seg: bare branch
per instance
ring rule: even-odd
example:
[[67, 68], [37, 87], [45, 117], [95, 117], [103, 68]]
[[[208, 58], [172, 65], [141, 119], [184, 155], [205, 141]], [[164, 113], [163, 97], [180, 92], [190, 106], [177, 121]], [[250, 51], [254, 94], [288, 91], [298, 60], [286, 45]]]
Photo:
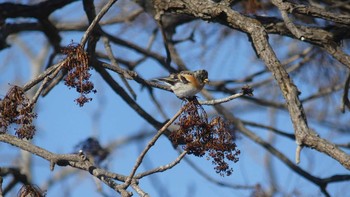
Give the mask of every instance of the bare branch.
[[254, 188], [254, 186], [245, 185], [241, 185], [230, 183], [224, 182], [216, 179], [208, 175], [205, 171], [201, 169], [193, 162], [188, 158], [186, 157], [183, 159], [199, 174], [208, 181], [221, 186], [234, 189], [238, 189], [249, 190]]
[[63, 61], [57, 64], [50, 67], [44, 72], [24, 85], [23, 88], [24, 91], [27, 91], [44, 79], [46, 77], [56, 70], [57, 69], [62, 67], [66, 62], [66, 61], [67, 60]]
[[302, 35], [305, 33], [303, 33], [297, 28], [289, 17], [287, 11], [286, 11], [288, 8], [284, 6], [283, 2], [280, 0], [272, 0], [273, 4], [277, 6], [281, 13], [283, 19], [285, 23], [285, 24], [290, 31], [296, 38], [302, 40], [302, 41], [306, 38]]
[[155, 143], [158, 139], [163, 133], [177, 118], [181, 113], [182, 113], [183, 109], [182, 107], [165, 125], [164, 125], [150, 141], [145, 148], [141, 153], [137, 159], [135, 165], [132, 170], [130, 174], [127, 179], [123, 185], [124, 188], [129, 186], [131, 182], [131, 181], [134, 176], [144, 157], [149, 150]]
[[40, 147], [34, 145], [27, 141], [19, 139], [13, 136], [3, 133], [5, 134], [0, 134], [0, 141], [10, 144], [19, 148], [25, 150], [42, 158], [50, 162], [50, 169], [53, 170], [55, 164], [61, 166], [65, 166], [69, 165], [69, 166], [83, 170], [88, 172], [92, 175], [99, 179], [107, 185], [113, 189], [118, 192], [123, 193], [124, 189], [120, 188], [112, 179], [115, 179], [121, 181], [125, 181], [126, 177], [118, 174], [109, 172], [103, 169], [99, 168], [95, 166], [89, 161], [83, 158], [77, 154], [55, 154]]
[[98, 23], [101, 19], [107, 12], [111, 7], [117, 0], [109, 0], [108, 2], [101, 10], [96, 16], [85, 32], [81, 40], [80, 44], [83, 46], [85, 45], [90, 35]]
[[[114, 57], [114, 56], [109, 43], [109, 39], [107, 37], [103, 37], [104, 45], [108, 56], [113, 66], [119, 68], [120, 70], [120, 65], [119, 67], [118, 63]], [[137, 96], [136, 94], [131, 87], [123, 75], [118, 73], [122, 80], [124, 84], [130, 93], [133, 97], [135, 100]]]
[[172, 168], [176, 165], [184, 158], [187, 153], [187, 151], [183, 151], [173, 162], [166, 165], [160, 166], [154, 169], [143, 172], [135, 175], [134, 178], [139, 179], [152, 174], [156, 173], [163, 172]]
[[348, 96], [349, 89], [350, 83], [350, 71], [349, 73], [345, 83], [343, 93], [342, 102], [341, 109], [342, 113], [345, 113], [345, 108], [346, 106], [349, 110], [350, 108], [350, 102]]
[[202, 105], [214, 105], [224, 103], [240, 97], [244, 95], [244, 93], [237, 93], [225, 98], [218, 99], [206, 101], [200, 101], [199, 103]]
[[140, 197], [149, 197], [148, 193], [144, 192], [139, 186], [137, 182], [136, 184], [136, 181], [133, 181], [131, 184], [132, 188], [138, 193]]

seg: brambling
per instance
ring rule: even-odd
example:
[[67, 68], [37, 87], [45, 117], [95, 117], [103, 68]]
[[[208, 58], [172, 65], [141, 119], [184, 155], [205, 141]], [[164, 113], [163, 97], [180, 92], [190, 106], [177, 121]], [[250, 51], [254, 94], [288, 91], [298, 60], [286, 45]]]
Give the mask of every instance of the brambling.
[[208, 72], [205, 70], [198, 70], [193, 72], [189, 71], [182, 71], [179, 73], [175, 73], [170, 75], [169, 77], [156, 79], [156, 80], [161, 81], [170, 86], [171, 89], [178, 98], [183, 99], [189, 99], [193, 98], [196, 94], [202, 90], [205, 84], [209, 82], [208, 77]]

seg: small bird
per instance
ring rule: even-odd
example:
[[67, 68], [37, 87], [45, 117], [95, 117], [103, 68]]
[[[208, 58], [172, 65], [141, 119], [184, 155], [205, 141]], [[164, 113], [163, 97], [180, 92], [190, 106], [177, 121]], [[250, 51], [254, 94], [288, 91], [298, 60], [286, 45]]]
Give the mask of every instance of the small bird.
[[192, 99], [195, 95], [196, 94], [202, 90], [205, 84], [209, 82], [208, 77], [208, 72], [205, 70], [198, 70], [193, 72], [189, 71], [182, 71], [179, 73], [174, 73], [169, 76], [170, 77], [155, 79], [155, 80], [164, 82], [165, 84], [169, 85], [171, 89], [178, 98], [183, 99]]

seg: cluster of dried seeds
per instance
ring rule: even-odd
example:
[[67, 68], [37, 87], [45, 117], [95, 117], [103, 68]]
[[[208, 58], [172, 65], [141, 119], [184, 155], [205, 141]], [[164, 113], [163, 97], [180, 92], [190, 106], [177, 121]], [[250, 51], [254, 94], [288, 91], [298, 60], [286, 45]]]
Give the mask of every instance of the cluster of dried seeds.
[[71, 88], [75, 88], [78, 93], [80, 93], [80, 97], [75, 100], [79, 106], [82, 106], [93, 99], [86, 96], [91, 92], [96, 93], [96, 90], [94, 90], [94, 84], [89, 80], [92, 75], [88, 72], [91, 68], [89, 65], [89, 59], [87, 54], [81, 45], [72, 43], [63, 49], [62, 51], [66, 56], [66, 63], [62, 66], [69, 71], [64, 80], [66, 85]]
[[222, 176], [226, 175], [228, 176], [232, 174], [233, 170], [228, 163], [228, 161], [237, 162], [240, 152], [234, 142], [235, 138], [233, 126], [227, 123], [220, 117], [213, 118], [209, 123], [206, 112], [196, 99], [195, 99], [188, 102], [184, 107], [183, 113], [181, 114], [177, 123], [179, 125], [179, 129], [171, 133], [170, 138], [175, 146], [182, 145], [182, 148], [188, 152], [188, 154], [192, 154], [199, 157], [206, 155], [207, 159], [212, 161], [215, 166], [214, 169]]
[[29, 99], [26, 96], [22, 88], [17, 86], [13, 86], [9, 90], [5, 96], [2, 100], [0, 98], [0, 132], [7, 132], [8, 128], [11, 124], [16, 124], [19, 126], [15, 128], [16, 132], [15, 134], [20, 138], [32, 139], [34, 135], [36, 130], [33, 124], [33, 120], [37, 117], [37, 114], [33, 112], [33, 104], [31, 104]]

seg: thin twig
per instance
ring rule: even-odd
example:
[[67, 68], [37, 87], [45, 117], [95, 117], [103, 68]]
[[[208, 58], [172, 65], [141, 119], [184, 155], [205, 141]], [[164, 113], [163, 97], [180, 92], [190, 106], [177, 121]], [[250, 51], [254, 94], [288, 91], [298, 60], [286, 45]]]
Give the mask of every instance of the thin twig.
[[[298, 71], [299, 69], [307, 63], [310, 62], [311, 58], [317, 54], [315, 53], [311, 53], [313, 48], [314, 47], [308, 47], [303, 50], [300, 54], [296, 54], [293, 56], [283, 61], [282, 65], [284, 66], [282, 67], [286, 67], [287, 72], [290, 73]], [[260, 81], [249, 83], [249, 86], [253, 88], [261, 87], [262, 86], [267, 85], [273, 81], [274, 80], [273, 76], [271, 76], [266, 79]], [[245, 79], [238, 80], [238, 83], [240, 81], [244, 82], [244, 80], [252, 80], [254, 77], [259, 75], [265, 73], [264, 71], [260, 71], [244, 78]], [[221, 81], [221, 84], [216, 82], [210, 82], [210, 86], [211, 85], [219, 87], [224, 85], [225, 83], [223, 84]], [[241, 88], [240, 87], [236, 88], [231, 88], [228, 93], [231, 93], [237, 91]], [[288, 66], [290, 64], [294, 61], [299, 60], [297, 59], [302, 59], [296, 63], [292, 65]], [[237, 81], [228, 80], [227, 83], [237, 82]], [[224, 82], [226, 82], [227, 81], [222, 81]]]
[[112, 65], [101, 61], [98, 61], [95, 63], [102, 67], [113, 71], [123, 75], [124, 77], [128, 79], [132, 79], [141, 84], [145, 86], [149, 86], [154, 87], [165, 90], [170, 91], [171, 91], [170, 87], [156, 82], [151, 81], [153, 80], [148, 81], [140, 77], [139, 74], [134, 71], [127, 70], [119, 67], [116, 67]]
[[31, 101], [31, 105], [35, 104], [37, 101], [39, 97], [39, 96], [43, 90], [45, 86], [48, 82], [50, 80], [56, 77], [59, 72], [61, 69], [63, 65], [62, 63], [60, 66], [56, 68], [54, 72], [48, 76], [44, 78], [44, 80], [36, 92], [34, 96]]
[[187, 151], [183, 151], [174, 161], [166, 165], [160, 166], [154, 169], [141, 173], [138, 174], [134, 176], [134, 178], [139, 179], [146, 176], [156, 173], [165, 171], [172, 168], [176, 165], [184, 158], [187, 153]]
[[106, 13], [117, 0], [110, 0], [101, 10], [96, 16], [85, 32], [81, 40], [80, 44], [83, 46], [85, 45], [88, 39], [88, 38], [97, 24]]
[[345, 86], [342, 84], [334, 84], [336, 85], [331, 85], [330, 87], [319, 89], [319, 91], [314, 94], [308, 96], [302, 99], [301, 100], [302, 103], [307, 103], [305, 102], [311, 101], [315, 99], [324, 97], [325, 96], [336, 92]]
[[41, 74], [27, 83], [23, 86], [23, 91], [27, 91], [44, 79], [46, 77], [49, 75], [59, 67], [66, 63], [66, 60], [63, 61], [50, 67], [45, 71]]
[[168, 117], [165, 112], [162, 104], [158, 101], [153, 93], [153, 89], [149, 89], [149, 94], [151, 99], [155, 105], [157, 109], [158, 110], [160, 115], [165, 119], [168, 119]]
[[219, 104], [230, 101], [231, 100], [238, 98], [244, 95], [244, 93], [236, 93], [238, 94], [234, 94], [228, 97], [223, 98], [219, 99], [212, 100], [206, 101], [200, 101], [199, 103], [202, 105], [214, 105]]
[[[100, 73], [103, 78], [117, 94], [121, 96], [122, 99], [131, 107], [143, 118], [153, 126], [158, 129], [162, 127], [163, 124], [156, 120], [153, 116], [148, 113], [132, 99], [129, 95], [113, 78], [103, 67], [102, 68], [100, 64], [96, 59], [95, 63], [95, 67], [96, 71]], [[137, 76], [134, 77], [142, 81], [143, 79]]]
[[171, 61], [172, 57], [171, 59], [171, 54], [168, 46], [168, 42], [169, 44], [167, 36], [162, 24], [162, 18], [160, 18], [160, 21], [159, 19], [158, 24], [160, 28], [163, 39], [163, 41], [166, 53], [166, 65], [170, 67]]
[[342, 98], [342, 102], [341, 109], [342, 113], [345, 113], [345, 108], [346, 106], [349, 110], [350, 108], [350, 102], [348, 97], [348, 93], [350, 84], [350, 71], [349, 71], [344, 87], [343, 95]]
[[183, 108], [182, 108], [163, 126], [151, 140], [147, 145], [143, 151], [141, 153], [137, 159], [135, 165], [132, 170], [130, 174], [125, 182], [125, 184], [123, 184], [123, 188], [125, 188], [129, 186], [131, 182], [131, 181], [135, 174], [138, 168], [141, 164], [143, 159], [146, 154], [155, 143], [158, 139], [163, 133], [177, 118], [182, 112], [183, 110]]
[[174, 68], [171, 67], [167, 65], [165, 61], [166, 57], [163, 56], [155, 52], [153, 52], [140, 46], [128, 41], [121, 39], [106, 32], [103, 32], [103, 35], [109, 38], [110, 41], [114, 43], [130, 49], [142, 54], [143, 55], [147, 57], [149, 57], [153, 59], [163, 66], [168, 70], [174, 72]]
[[282, 136], [288, 137], [290, 139], [295, 140], [295, 135], [293, 134], [288, 133], [275, 128], [270, 126], [259, 124], [254, 122], [246, 121], [242, 120], [242, 122], [243, 124], [251, 126], [256, 127], [267, 129], [272, 131], [273, 132]]
[[255, 186], [238, 185], [236, 184], [229, 183], [214, 179], [214, 178], [208, 175], [205, 171], [201, 169], [193, 162], [188, 158], [186, 157], [183, 159], [198, 173], [204, 178], [210, 182], [211, 182], [220, 186], [221, 186], [234, 189], [250, 189], [250, 190], [254, 189]]
[[285, 24], [288, 29], [296, 38], [302, 40], [300, 41], [304, 41], [305, 40], [305, 36], [304, 38], [302, 31], [299, 29], [298, 28], [293, 22], [288, 15], [288, 13], [282, 8], [277, 5], [275, 5], [279, 7], [281, 14], [283, 21], [284, 19]]
[[[120, 67], [114, 56], [111, 48], [109, 39], [107, 37], [103, 36], [102, 38], [104, 43], [105, 49], [110, 60], [113, 66], [120, 68]], [[136, 94], [126, 79], [123, 75], [118, 73], [123, 82], [127, 89], [134, 99], [135, 101], [137, 96]]]

